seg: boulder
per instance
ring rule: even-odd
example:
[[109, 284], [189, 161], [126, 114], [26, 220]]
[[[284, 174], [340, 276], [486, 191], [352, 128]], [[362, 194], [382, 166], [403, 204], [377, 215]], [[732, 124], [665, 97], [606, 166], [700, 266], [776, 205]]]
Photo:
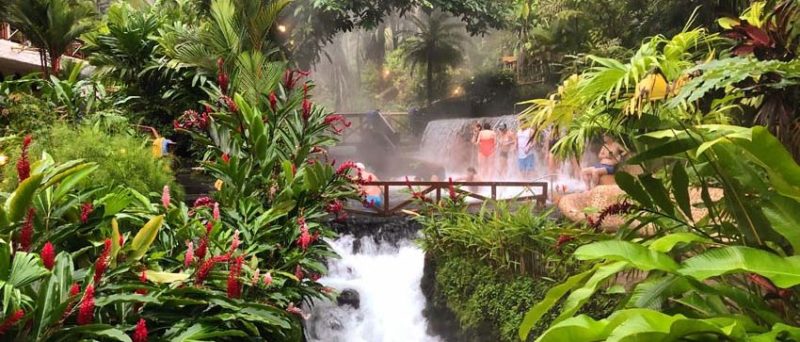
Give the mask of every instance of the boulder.
[[356, 290], [352, 289], [346, 289], [341, 292], [337, 298], [337, 304], [340, 306], [349, 305], [355, 309], [359, 309], [360, 305], [360, 294]]

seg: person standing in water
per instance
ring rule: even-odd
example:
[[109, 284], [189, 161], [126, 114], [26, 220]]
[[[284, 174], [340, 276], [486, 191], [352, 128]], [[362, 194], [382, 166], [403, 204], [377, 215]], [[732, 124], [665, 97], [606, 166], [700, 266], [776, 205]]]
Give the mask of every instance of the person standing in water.
[[603, 134], [603, 144], [598, 155], [600, 162], [594, 166], [585, 168], [582, 171], [582, 175], [588, 189], [592, 189], [594, 186], [598, 185], [602, 176], [614, 174], [619, 163], [621, 163], [627, 154], [627, 150], [616, 141], [613, 137], [608, 134]]
[[517, 157], [517, 164], [520, 175], [526, 180], [531, 179], [533, 175], [535, 161], [535, 157], [533, 151], [534, 146], [533, 131], [530, 127], [526, 128], [522, 128], [518, 130], [516, 135]]
[[502, 123], [499, 127], [500, 134], [498, 138], [499, 157], [498, 160], [498, 177], [502, 179], [509, 177], [508, 167], [509, 169], [509, 156], [513, 150], [516, 142], [514, 131], [509, 130], [506, 124]]
[[[359, 188], [365, 195], [364, 207], [379, 209], [383, 207], [383, 193], [381, 187], [373, 185], [360, 185]], [[365, 165], [361, 163], [356, 163], [356, 167], [362, 180], [368, 182], [375, 182], [380, 180], [372, 173], [367, 171]]]
[[491, 179], [492, 173], [492, 159], [495, 149], [497, 134], [491, 128], [490, 123], [483, 123], [483, 129], [478, 134], [475, 142], [478, 148], [478, 157], [477, 162], [479, 174], [482, 179]]

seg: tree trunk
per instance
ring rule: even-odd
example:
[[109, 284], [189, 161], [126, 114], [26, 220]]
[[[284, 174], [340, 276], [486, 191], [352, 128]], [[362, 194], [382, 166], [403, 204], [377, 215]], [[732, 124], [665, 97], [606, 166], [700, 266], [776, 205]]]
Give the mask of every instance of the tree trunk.
[[430, 106], [433, 100], [433, 73], [432, 58], [430, 48], [427, 53], [427, 72], [426, 79], [427, 105]]

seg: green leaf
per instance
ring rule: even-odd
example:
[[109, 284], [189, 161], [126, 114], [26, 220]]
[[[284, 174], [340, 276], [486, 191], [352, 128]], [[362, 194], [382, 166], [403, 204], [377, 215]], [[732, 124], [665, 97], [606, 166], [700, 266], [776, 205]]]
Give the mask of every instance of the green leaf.
[[135, 260], [141, 259], [154, 241], [157, 236], [157, 234], [163, 223], [164, 215], [160, 215], [151, 218], [139, 231], [135, 236], [131, 244], [131, 249], [132, 251], [131, 258]]
[[689, 193], [689, 178], [684, 166], [682, 163], [677, 163], [673, 166], [671, 183], [672, 189], [672, 193], [678, 206], [688, 219], [693, 222], [694, 218], [692, 217], [691, 204]]
[[148, 294], [146, 295], [131, 293], [124, 293], [122, 294], [116, 294], [105, 296], [100, 296], [96, 297], [95, 302], [96, 306], [100, 307], [117, 303], [160, 303], [160, 301], [152, 295]]
[[628, 264], [625, 262], [616, 262], [600, 266], [581, 288], [576, 289], [567, 297], [562, 306], [562, 310], [558, 317], [554, 320], [554, 323], [571, 317], [579, 310], [583, 307], [583, 306], [606, 280], [627, 268]]
[[56, 256], [54, 269], [52, 271], [50, 276], [41, 284], [37, 298], [36, 309], [36, 313], [34, 318], [33, 339], [38, 340], [48, 327], [62, 318], [66, 302], [69, 297], [69, 288], [73, 281], [74, 265], [70, 254], [66, 252], [61, 252]]
[[531, 308], [525, 315], [519, 329], [519, 336], [522, 341], [526, 341], [530, 332], [539, 320], [556, 305], [561, 298], [568, 292], [581, 284], [590, 276], [594, 273], [599, 266], [596, 266], [591, 269], [570, 277], [564, 282], [551, 288], [547, 293], [544, 298]]
[[615, 176], [615, 180], [619, 187], [624, 191], [634, 200], [646, 207], [652, 207], [652, 201], [650, 197], [644, 189], [636, 179], [631, 175], [625, 172], [618, 172]]
[[26, 211], [31, 204], [36, 191], [42, 182], [43, 176], [42, 174], [34, 174], [20, 184], [7, 200], [5, 205], [6, 207], [7, 219], [11, 222], [16, 222], [22, 219]]
[[790, 198], [777, 195], [762, 204], [762, 210], [763, 214], [771, 224], [773, 229], [788, 241], [796, 254], [800, 252], [800, 209], [800, 202]]
[[11, 270], [6, 282], [14, 287], [19, 288], [26, 286], [46, 276], [50, 273], [47, 269], [43, 267], [37, 254], [22, 252], [16, 252], [12, 261]]
[[99, 166], [88, 164], [84, 164], [88, 166], [79, 169], [65, 177], [55, 189], [53, 197], [54, 202], [59, 200], [70, 193], [79, 183], [94, 172]]
[[77, 326], [64, 329], [58, 333], [63, 340], [70, 340], [74, 341], [81, 340], [75, 337], [96, 337], [104, 340], [107, 339], [123, 342], [131, 342], [131, 338], [123, 332], [107, 324], [90, 324], [88, 325]]
[[591, 260], [602, 259], [627, 262], [636, 268], [647, 271], [654, 270], [660, 270], [670, 272], [674, 272], [678, 269], [678, 265], [672, 258], [667, 255], [648, 248], [639, 244], [626, 241], [616, 240], [608, 240], [593, 243], [579, 247], [574, 253], [575, 258], [582, 260]]
[[116, 218], [112, 218], [111, 222], [112, 230], [112, 238], [111, 236], [112, 246], [111, 251], [112, 265], [115, 265], [118, 253], [121, 247], [119, 242], [121, 236], [119, 231], [118, 224]]
[[710, 250], [686, 260], [678, 271], [679, 273], [702, 281], [709, 278], [726, 274], [741, 273], [755, 273], [769, 279], [777, 286], [781, 288], [788, 288], [800, 284], [800, 256], [784, 257], [766, 251], [748, 247], [738, 246], [730, 246]]
[[674, 207], [665, 187], [662, 181], [653, 177], [650, 175], [642, 175], [638, 178], [657, 206], [668, 215], [674, 215]]
[[669, 252], [678, 244], [684, 244], [696, 242], [709, 243], [713, 242], [709, 239], [693, 233], [685, 232], [675, 233], [660, 238], [654, 241], [649, 245], [649, 249], [659, 252], [665, 253]]
[[182, 282], [189, 278], [190, 275], [185, 273], [178, 273], [160, 272], [148, 270], [144, 272], [146, 277], [149, 281], [159, 284]]
[[604, 335], [605, 322], [598, 322], [585, 315], [581, 315], [576, 317], [572, 317], [562, 321], [552, 326], [543, 333], [536, 341], [543, 342], [586, 341], [596, 341], [603, 340], [606, 335]]

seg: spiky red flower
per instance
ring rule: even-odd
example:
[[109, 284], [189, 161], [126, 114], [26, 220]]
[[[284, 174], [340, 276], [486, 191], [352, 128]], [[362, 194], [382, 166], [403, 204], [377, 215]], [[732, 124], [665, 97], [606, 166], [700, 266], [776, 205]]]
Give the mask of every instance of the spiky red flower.
[[222, 255], [220, 256], [215, 256], [203, 262], [196, 273], [195, 278], [195, 285], [202, 285], [212, 269], [216, 264], [220, 262], [224, 262], [229, 260], [229, 255]]
[[347, 174], [349, 170], [357, 168], [355, 162], [351, 161], [348, 160], [340, 165], [337, 169], [336, 174], [342, 176], [340, 175], [345, 175]]
[[239, 278], [241, 271], [243, 260], [243, 256], [237, 256], [231, 263], [227, 280], [227, 294], [229, 298], [239, 298], [241, 294], [241, 286]]
[[104, 242], [104, 248], [100, 256], [95, 262], [94, 284], [99, 284], [103, 274], [107, 268], [109, 259], [109, 255], [111, 251], [112, 243], [111, 239], [106, 239]]
[[49, 240], [43, 247], [41, 251], [40, 256], [42, 260], [44, 265], [48, 270], [52, 270], [55, 264], [55, 250], [53, 245]]
[[234, 231], [234, 234], [231, 243], [230, 248], [228, 252], [228, 256], [231, 256], [238, 248], [241, 242], [240, 239], [240, 232], [238, 229]]
[[186, 241], [187, 249], [185, 254], [184, 267], [187, 268], [190, 266], [194, 258], [194, 246], [192, 241]]
[[20, 159], [18, 160], [16, 165], [18, 176], [19, 182], [23, 181], [30, 177], [30, 163], [28, 157], [29, 149], [32, 139], [32, 135], [26, 135], [23, 140]]
[[312, 108], [312, 103], [308, 99], [304, 99], [302, 103], [302, 117], [305, 122], [307, 122], [311, 116]]
[[224, 95], [220, 97], [220, 102], [226, 106], [231, 112], [236, 113], [238, 112], [238, 107], [234, 100], [230, 97]]
[[203, 260], [205, 258], [207, 251], [208, 245], [209, 239], [208, 241], [208, 236], [205, 236], [201, 238], [197, 248], [195, 251], [195, 255], [198, 260], [198, 262]]
[[0, 325], [0, 336], [4, 335], [8, 330], [24, 317], [25, 313], [23, 309], [19, 309], [7, 317]]
[[79, 294], [81, 289], [79, 284], [77, 283], [73, 283], [70, 288], [69, 293], [70, 297], [74, 297], [78, 295]]
[[85, 224], [86, 223], [88, 222], [89, 217], [93, 211], [93, 205], [91, 202], [87, 202], [82, 204], [81, 209], [81, 222]]
[[[326, 116], [324, 124], [329, 126], [333, 130], [335, 134], [340, 134], [347, 128], [351, 127], [352, 123], [346, 119], [343, 115], [337, 114], [333, 114]], [[336, 125], [341, 123], [341, 126]]]
[[293, 90], [297, 83], [301, 78], [309, 75], [309, 73], [304, 71], [296, 70], [287, 70], [284, 74], [283, 84], [287, 91]]
[[277, 111], [277, 103], [278, 101], [277, 96], [273, 90], [269, 95], [269, 99], [270, 107], [274, 113], [275, 112]]
[[303, 282], [302, 281], [304, 277], [304, 273], [302, 268], [300, 265], [296, 265], [295, 273], [294, 274], [296, 278], [297, 278], [299, 282]]
[[171, 201], [170, 189], [168, 185], [164, 185], [163, 189], [162, 190], [161, 202], [165, 209], [168, 209]]
[[20, 246], [21, 250], [28, 251], [31, 245], [33, 239], [34, 227], [34, 220], [36, 212], [34, 208], [29, 208], [27, 212], [26, 217], [21, 229], [19, 238]]
[[634, 206], [626, 200], [619, 203], [613, 204], [601, 211], [597, 219], [598, 220], [586, 220], [592, 228], [597, 231], [601, 229], [601, 225], [608, 216], [616, 215], [629, 214], [635, 210]]
[[77, 323], [80, 325], [92, 324], [94, 317], [94, 309], [95, 305], [94, 300], [94, 294], [95, 290], [93, 284], [89, 284], [86, 289], [80, 305], [78, 314]]
[[217, 61], [218, 72], [217, 79], [222, 94], [228, 94], [229, 79], [229, 75], [225, 72], [224, 67], [224, 60], [220, 57]]
[[312, 242], [312, 236], [309, 232], [309, 229], [304, 217], [300, 217], [297, 221], [300, 228], [300, 234], [297, 240], [297, 244], [303, 251], [307, 250], [307, 249]]
[[135, 342], [147, 342], [148, 340], [148, 331], [146, 326], [146, 322], [145, 320], [140, 318], [140, 319], [137, 324], [134, 332], [132, 336], [132, 341]]

